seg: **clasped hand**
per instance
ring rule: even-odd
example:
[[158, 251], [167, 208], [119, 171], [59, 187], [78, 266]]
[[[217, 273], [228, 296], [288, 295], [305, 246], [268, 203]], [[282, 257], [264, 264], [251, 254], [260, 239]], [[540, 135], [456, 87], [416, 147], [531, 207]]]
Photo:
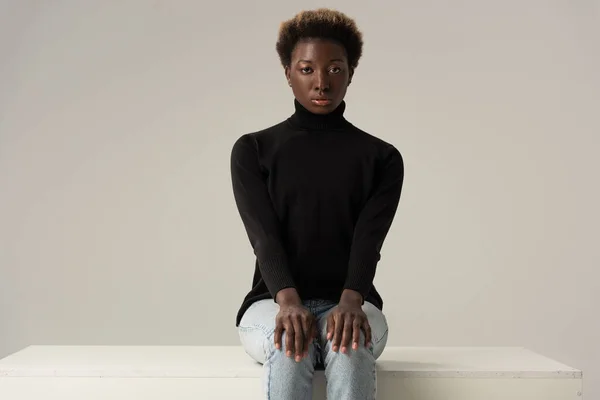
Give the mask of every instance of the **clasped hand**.
[[[286, 355], [290, 357], [294, 356], [297, 362], [308, 356], [309, 347], [318, 334], [317, 321], [313, 314], [304, 306], [297, 304], [282, 305], [276, 317], [276, 326], [274, 334], [275, 347], [280, 350], [284, 330], [286, 334]], [[371, 329], [366, 315], [359, 304], [352, 303], [341, 303], [332, 309], [327, 318], [327, 340], [332, 340], [332, 349], [335, 353], [341, 348], [342, 353], [347, 353], [349, 347], [352, 342], [352, 348], [356, 350], [360, 344], [360, 332], [363, 331], [365, 336], [365, 346], [369, 347], [371, 340]]]

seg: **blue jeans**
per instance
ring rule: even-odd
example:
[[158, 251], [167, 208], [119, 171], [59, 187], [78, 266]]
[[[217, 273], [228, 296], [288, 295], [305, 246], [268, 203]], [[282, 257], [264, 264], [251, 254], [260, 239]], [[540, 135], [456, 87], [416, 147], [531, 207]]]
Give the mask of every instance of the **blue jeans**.
[[365, 337], [361, 330], [360, 347], [354, 351], [350, 345], [347, 353], [333, 352], [331, 341], [327, 341], [327, 315], [338, 304], [323, 300], [312, 300], [304, 301], [304, 306], [317, 318], [319, 335], [309, 348], [309, 356], [298, 363], [293, 357], [286, 356], [285, 339], [285, 331], [283, 336], [281, 349], [276, 349], [274, 343], [275, 320], [280, 306], [271, 299], [254, 302], [244, 314], [240, 322], [239, 333], [242, 345], [249, 356], [263, 365], [263, 387], [267, 400], [310, 400], [312, 396], [312, 379], [316, 366], [324, 366], [327, 385], [327, 398], [334, 400], [370, 400], [376, 398], [377, 381], [375, 364], [385, 347], [388, 335], [388, 326], [384, 314], [371, 303], [365, 302], [362, 308], [368, 318], [372, 333], [372, 344], [368, 349], [364, 344]]

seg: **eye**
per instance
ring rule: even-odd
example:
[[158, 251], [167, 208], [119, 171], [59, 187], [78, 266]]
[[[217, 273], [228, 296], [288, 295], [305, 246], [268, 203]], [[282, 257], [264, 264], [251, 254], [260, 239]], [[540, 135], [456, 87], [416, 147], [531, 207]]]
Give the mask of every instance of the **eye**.
[[300, 69], [302, 73], [306, 74], [310, 72], [311, 68], [309, 67], [304, 67]]
[[341, 68], [337, 67], [332, 67], [331, 72], [334, 72], [332, 73], [337, 74], [341, 72]]

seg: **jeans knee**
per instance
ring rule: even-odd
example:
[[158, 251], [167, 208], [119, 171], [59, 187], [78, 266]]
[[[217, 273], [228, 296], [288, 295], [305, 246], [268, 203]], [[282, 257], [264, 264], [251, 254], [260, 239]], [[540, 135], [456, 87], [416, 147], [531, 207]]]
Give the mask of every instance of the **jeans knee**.
[[354, 350], [351, 343], [348, 347], [345, 353], [341, 351], [341, 346], [339, 346], [338, 351], [334, 353], [332, 341], [327, 341], [325, 348], [325, 355], [324, 359], [326, 368], [330, 364], [339, 364], [351, 369], [362, 368], [370, 368], [375, 365], [376, 359], [372, 343], [368, 348], [365, 343], [365, 335], [361, 332], [359, 343], [357, 348]]
[[269, 346], [269, 334], [262, 327], [256, 326], [250, 327], [239, 327], [239, 335], [242, 346], [247, 354], [253, 359], [261, 364], [265, 363], [274, 349], [274, 346]]
[[375, 357], [374, 357], [372, 348], [368, 348], [363, 345], [356, 349], [356, 350], [349, 348], [345, 354], [340, 351], [334, 352], [330, 351], [325, 358], [325, 365], [326, 367], [331, 364], [343, 365], [353, 369], [356, 368], [370, 368], [375, 365], [376, 361]]
[[[357, 349], [353, 349], [353, 340], [350, 341], [347, 347], [347, 352], [350, 353], [350, 351], [360, 351], [366, 349], [372, 352], [374, 345], [374, 339], [377, 340], [377, 338], [371, 337], [371, 343], [367, 347], [366, 338], [364, 332], [361, 330], [360, 332]], [[322, 344], [325, 350], [325, 353], [329, 353], [332, 349], [334, 339], [327, 340], [325, 332], [322, 336]], [[341, 338], [337, 343], [338, 347], [338, 352], [341, 352], [342, 347]]]
[[327, 346], [327, 353], [325, 357], [325, 374], [327, 382], [328, 398], [335, 398], [352, 400], [357, 399], [367, 399], [371, 400], [376, 398], [376, 360], [374, 355], [372, 346], [368, 347], [364, 345], [364, 336], [357, 349], [353, 349], [351, 345], [345, 354], [340, 351], [334, 352], [330, 342]]
[[[274, 337], [271, 337], [267, 346], [268, 350], [268, 358], [273, 360], [278, 358], [280, 361], [287, 362], [292, 362], [296, 364], [311, 364], [313, 367], [316, 363], [316, 350], [313, 342], [308, 345], [308, 357], [302, 352], [298, 361], [296, 358], [296, 354], [295, 343], [288, 349], [286, 344], [287, 338], [285, 330], [281, 339], [281, 345], [278, 350], [275, 345]], [[290, 353], [287, 353], [289, 349]]]
[[266, 397], [270, 399], [310, 399], [312, 394], [312, 387], [311, 383], [315, 368], [316, 360], [316, 351], [313, 345], [309, 346], [308, 357], [302, 355], [302, 359], [296, 360], [293, 353], [291, 357], [286, 354], [285, 335], [282, 345], [279, 350], [270, 345], [270, 353], [264, 365], [264, 372], [263, 379]]

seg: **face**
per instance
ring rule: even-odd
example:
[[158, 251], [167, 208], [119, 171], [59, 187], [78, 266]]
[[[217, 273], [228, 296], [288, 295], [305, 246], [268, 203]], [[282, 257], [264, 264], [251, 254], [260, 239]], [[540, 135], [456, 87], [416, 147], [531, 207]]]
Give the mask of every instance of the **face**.
[[320, 39], [318, 40], [307, 40], [299, 42], [292, 53], [290, 66], [285, 68], [286, 77], [297, 100], [308, 110], [316, 114], [326, 114], [336, 109], [344, 98], [353, 74], [349, 67], [344, 47], [334, 42]]

